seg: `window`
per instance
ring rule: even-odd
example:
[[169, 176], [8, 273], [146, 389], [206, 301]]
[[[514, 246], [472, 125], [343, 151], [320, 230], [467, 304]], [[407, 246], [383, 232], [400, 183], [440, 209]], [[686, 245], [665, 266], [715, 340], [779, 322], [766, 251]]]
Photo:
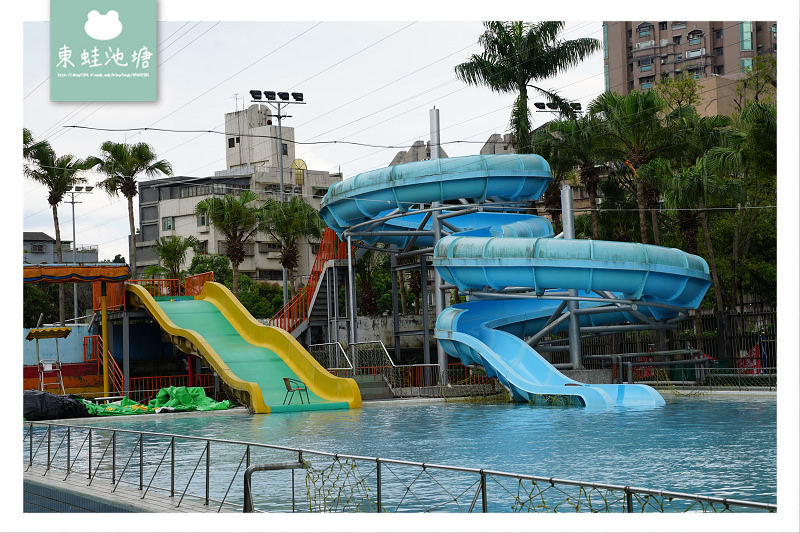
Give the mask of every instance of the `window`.
[[742, 72], [748, 72], [752, 71], [753, 62], [753, 58], [745, 58], [740, 60], [741, 73]]
[[704, 34], [702, 30], [691, 30], [687, 35], [689, 45], [690, 44], [701, 44], [701, 39]]
[[259, 242], [259, 253], [263, 253], [280, 252], [281, 250], [280, 245], [272, 242]]
[[260, 280], [264, 280], [273, 281], [282, 280], [283, 276], [283, 270], [272, 270], [258, 269], [257, 273]]
[[740, 50], [753, 50], [753, 23], [750, 21], [744, 21], [740, 23]]
[[702, 49], [696, 49], [687, 51], [686, 54], [686, 59], [691, 59], [695, 58], [700, 57], [705, 54], [705, 49], [700, 48]]
[[665, 21], [661, 22], [659, 22], [659, 30], [663, 31], [667, 30], [667, 22]]
[[232, 137], [228, 139], [228, 148], [234, 148], [235, 146], [235, 139]]
[[199, 243], [195, 250], [195, 253], [199, 255], [207, 255], [208, 253], [208, 240], [201, 240], [203, 241], [199, 241]]
[[642, 66], [651, 65], [653, 62], [653, 58], [651, 57], [646, 57], [648, 58], [643, 58], [639, 60], [639, 65]]
[[245, 255], [246, 256], [253, 256], [254, 254], [254, 243], [250, 242], [245, 242], [244, 245], [245, 251], [244, 249]]
[[714, 49], [714, 55], [717, 56], [723, 56], [724, 52], [724, 47], [719, 47]]
[[45, 253], [45, 245], [43, 244], [39, 243], [37, 244], [32, 244], [31, 249], [32, 253]]
[[678, 45], [680, 45], [682, 40], [682, 36], [680, 35], [675, 35], [677, 36], [673, 36], [673, 44]]
[[200, 227], [204, 227], [209, 225], [208, 219], [208, 215], [207, 213], [197, 214], [197, 226]]
[[282, 143], [282, 149], [283, 155], [289, 156], [288, 155], [288, 146], [286, 143]]
[[604, 59], [608, 59], [608, 26], [607, 24], [603, 24], [603, 39]]
[[723, 37], [723, 30], [719, 29], [715, 30], [714, 31], [714, 38], [717, 39], [722, 39]]
[[642, 67], [641, 65], [640, 71], [643, 72], [651, 71], [652, 69], [652, 65], [643, 65]]
[[720, 76], [724, 74], [724, 65], [715, 65], [713, 69], [713, 73]]
[[168, 231], [171, 230], [175, 230], [175, 226], [174, 217], [169, 216], [171, 217], [163, 217], [162, 220], [162, 230]]
[[673, 31], [686, 28], [686, 21], [675, 21], [677, 22], [673, 22], [671, 28]]

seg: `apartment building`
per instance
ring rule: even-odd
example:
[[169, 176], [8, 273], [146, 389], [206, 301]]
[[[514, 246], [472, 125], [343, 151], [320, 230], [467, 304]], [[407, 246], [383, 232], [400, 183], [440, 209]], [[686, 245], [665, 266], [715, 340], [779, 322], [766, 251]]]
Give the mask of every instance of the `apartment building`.
[[[215, 172], [213, 176], [199, 177], [178, 176], [139, 182], [139, 209], [140, 231], [137, 237], [136, 276], [140, 275], [145, 267], [159, 263], [153, 246], [157, 238], [194, 235], [201, 243], [201, 253], [224, 254], [224, 238], [206, 218], [195, 215], [195, 207], [202, 199], [236, 193], [248, 189], [256, 193], [261, 201], [271, 198], [280, 200], [282, 182], [284, 200], [297, 195], [319, 210], [322, 198], [332, 184], [342, 179], [341, 174], [332, 174], [326, 171], [309, 170], [303, 161], [295, 158], [293, 127], [281, 126], [280, 135], [277, 125], [273, 125], [269, 106], [255, 104], [243, 110], [225, 114], [225, 144], [227, 169]], [[282, 281], [282, 268], [279, 262], [280, 248], [268, 235], [258, 233], [246, 249], [246, 258], [238, 269], [256, 281]], [[296, 273], [309, 272], [314, 262], [317, 247], [314, 243], [302, 242], [300, 246], [300, 263]], [[195, 254], [190, 250], [187, 256], [187, 265]], [[282, 158], [283, 168], [281, 177], [279, 162]], [[300, 284], [304, 282], [303, 278], [294, 281]], [[279, 158], [279, 150], [284, 152]]]
[[603, 21], [605, 90], [626, 94], [633, 90], [648, 90], [660, 79], [685, 73], [700, 80], [702, 103], [696, 107], [701, 115], [730, 114], [735, 108], [734, 99], [737, 80], [751, 67], [758, 56], [777, 53], [777, 21]]
[[[58, 259], [55, 239], [42, 232], [23, 232], [23, 262], [27, 264], [58, 264]], [[78, 263], [98, 263], [98, 245], [84, 245], [73, 247], [71, 241], [62, 240], [61, 244], [62, 250], [62, 263], [70, 263], [74, 260]]]

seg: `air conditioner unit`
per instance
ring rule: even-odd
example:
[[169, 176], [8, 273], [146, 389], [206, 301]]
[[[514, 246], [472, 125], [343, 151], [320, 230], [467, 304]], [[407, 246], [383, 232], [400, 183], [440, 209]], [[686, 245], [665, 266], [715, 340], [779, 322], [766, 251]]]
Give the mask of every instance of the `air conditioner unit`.
[[660, 42], [660, 46], [665, 46], [669, 44], [669, 43], [668, 39], [661, 39]]

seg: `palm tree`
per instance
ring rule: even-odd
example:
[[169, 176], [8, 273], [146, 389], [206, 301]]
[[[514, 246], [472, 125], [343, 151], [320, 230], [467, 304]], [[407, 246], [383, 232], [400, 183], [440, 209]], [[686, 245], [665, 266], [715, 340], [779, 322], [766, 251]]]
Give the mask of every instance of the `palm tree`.
[[171, 236], [169, 237], [162, 237], [156, 240], [153, 247], [159, 258], [159, 264], [148, 266], [144, 271], [144, 276], [152, 276], [158, 274], [166, 275], [168, 279], [182, 279], [182, 266], [189, 249], [197, 250], [200, 245], [200, 241], [196, 237], [192, 236], [185, 237], [181, 236]]
[[557, 38], [565, 22], [547, 21], [535, 23], [490, 21], [484, 23], [485, 31], [478, 39], [484, 50], [480, 55], [473, 54], [469, 60], [455, 67], [456, 77], [470, 85], [484, 85], [499, 93], [518, 93], [513, 105], [510, 123], [515, 142], [515, 152], [520, 153], [532, 153], [531, 142], [531, 122], [528, 104], [528, 87], [532, 87], [550, 101], [555, 102], [566, 116], [575, 117], [570, 105], [556, 94], [528, 83], [544, 80], [580, 63], [585, 57], [602, 48], [602, 43], [596, 39], [586, 38], [564, 41]]
[[238, 295], [238, 270], [245, 257], [245, 245], [252, 236], [258, 231], [260, 223], [260, 208], [249, 204], [258, 200], [257, 194], [249, 190], [242, 190], [238, 197], [228, 193], [223, 198], [214, 197], [203, 199], [195, 206], [195, 213], [199, 215], [205, 215], [213, 226], [224, 235], [225, 254], [230, 260], [233, 274], [232, 285], [232, 291], [234, 295]]
[[[597, 133], [602, 144], [601, 149], [612, 159], [625, 163], [633, 171], [626, 183], [632, 192], [635, 192], [639, 214], [640, 235], [642, 243], [649, 243], [646, 214], [651, 202], [648, 202], [648, 185], [645, 179], [639, 176], [636, 169], [658, 156], [663, 155], [672, 143], [671, 132], [661, 124], [666, 105], [663, 99], [654, 91], [638, 91], [634, 90], [626, 95], [610, 92], [606, 92], [598, 96], [589, 106], [590, 115], [599, 118], [603, 127]], [[654, 232], [658, 232], [657, 223], [654, 217]]]
[[[722, 132], [720, 145], [709, 149], [699, 163], [707, 172], [728, 180], [739, 180], [742, 184], [742, 196], [739, 202], [739, 206], [774, 205], [775, 200], [775, 185], [777, 173], [777, 105], [772, 103], [753, 102], [744, 108], [740, 114], [734, 118], [734, 125]], [[731, 267], [733, 279], [731, 285], [733, 291], [739, 290], [743, 275], [742, 265], [749, 252], [752, 234], [759, 218], [766, 215], [757, 209], [743, 209], [736, 212], [732, 246]]]
[[133, 198], [138, 194], [137, 178], [141, 173], [151, 178], [163, 173], [168, 176], [172, 174], [172, 167], [165, 159], [158, 160], [152, 148], [146, 143], [129, 144], [106, 141], [101, 146], [101, 157], [91, 156], [85, 161], [89, 168], [95, 168], [108, 177], [97, 184], [111, 196], [116, 196], [120, 194], [127, 199], [128, 214], [130, 234], [129, 239], [129, 251], [131, 268], [135, 270], [136, 266], [135, 245], [135, 228]]
[[[47, 200], [52, 210], [55, 233], [55, 244], [58, 264], [63, 262], [60, 226], [58, 216], [58, 206], [62, 201], [68, 190], [77, 184], [86, 183], [86, 178], [80, 174], [86, 169], [84, 161], [70, 154], [58, 156], [47, 142], [33, 143], [32, 136], [28, 137], [24, 132], [24, 142], [23, 155], [33, 163], [29, 166], [26, 165], [25, 172], [28, 177], [45, 186], [48, 192]], [[65, 311], [64, 306], [65, 292], [63, 284], [59, 284], [59, 320], [62, 326], [65, 324]]]
[[[298, 266], [299, 256], [298, 240], [302, 238], [321, 238], [325, 226], [318, 212], [300, 196], [294, 196], [285, 202], [279, 202], [269, 197], [261, 209], [261, 219], [260, 230], [268, 234], [281, 248], [280, 262], [284, 270], [284, 273], [293, 271]], [[287, 276], [284, 275], [284, 305], [288, 300]]]
[[597, 132], [600, 128], [598, 120], [594, 117], [586, 115], [574, 120], [567, 119], [549, 122], [541, 138], [552, 145], [551, 155], [549, 161], [552, 165], [555, 159], [559, 160], [558, 166], [566, 166], [577, 169], [578, 179], [588, 193], [591, 213], [592, 227], [592, 239], [599, 240], [599, 216], [597, 210], [597, 196], [601, 173], [597, 160], [598, 151]]

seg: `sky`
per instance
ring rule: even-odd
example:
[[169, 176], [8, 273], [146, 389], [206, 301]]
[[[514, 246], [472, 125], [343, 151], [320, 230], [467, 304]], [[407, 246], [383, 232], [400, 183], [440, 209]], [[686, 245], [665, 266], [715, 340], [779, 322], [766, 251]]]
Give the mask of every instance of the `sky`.
[[[311, 170], [341, 171], [346, 179], [366, 170], [387, 166], [398, 151], [430, 136], [429, 109], [439, 108], [442, 146], [449, 156], [475, 154], [492, 133], [506, 134], [514, 94], [498, 95], [483, 87], [470, 87], [455, 78], [453, 67], [481, 50], [477, 42], [484, 20], [534, 20], [545, 8], [537, 2], [504, 1], [499, 7], [486, 2], [404, 2], [395, 4], [311, 1], [281, 4], [235, 0], [203, 3], [184, 0], [158, 0], [158, 96], [154, 103], [57, 103], [49, 101], [48, 0], [30, 0], [16, 5], [0, 24], [5, 53], [4, 161], [18, 159], [19, 126], [29, 128], [37, 139], [48, 139], [58, 154], [98, 155], [101, 142], [148, 142], [159, 156], [171, 162], [175, 176], [208, 176], [225, 169], [224, 138], [224, 127], [224, 115], [250, 104], [249, 89], [304, 92], [306, 104], [289, 106], [284, 124], [295, 128], [296, 154]], [[797, 151], [798, 5], [754, 6], [752, 2], [726, 2], [726, 16], [731, 19], [778, 20], [781, 39], [780, 90], [781, 168], [789, 170], [779, 176], [781, 203], [788, 202], [796, 209], [779, 209], [780, 264], [787, 267], [779, 270], [785, 300], [784, 331], [796, 330], [797, 291]], [[76, 198], [75, 221], [77, 245], [98, 245], [100, 260], [127, 255], [128, 225], [124, 199], [111, 199], [99, 190]], [[18, 175], [16, 162], [4, 188], [6, 200], [2, 213], [11, 250], [17, 248], [20, 231], [41, 231], [54, 236], [52, 216], [44, 188]], [[604, 3], [580, 2], [547, 7], [547, 18], [568, 21], [562, 38], [602, 37], [601, 20], [637, 19], [644, 14]], [[603, 90], [603, 60], [598, 52], [573, 70], [539, 84], [585, 106]], [[670, 9], [683, 11], [683, 18], [712, 19], [714, 7], [681, 1], [669, 3]], [[72, 204], [62, 204], [59, 211], [63, 239], [72, 240]], [[672, 21], [676, 14], [657, 12], [646, 18]], [[535, 127], [550, 119], [551, 115], [533, 113]], [[758, 16], [736, 16], [756, 7]], [[88, 174], [90, 184], [101, 178], [95, 174]]]
[[[103, 141], [149, 143], [159, 157], [171, 162], [174, 176], [208, 176], [225, 168], [225, 137], [217, 132], [224, 132], [224, 115], [251, 104], [250, 89], [303, 92], [305, 104], [287, 106], [283, 125], [295, 128], [296, 156], [306, 162], [308, 169], [342, 172], [345, 178], [389, 164], [396, 153], [418, 140], [428, 141], [430, 133], [429, 110], [439, 108], [441, 141], [448, 156], [475, 154], [492, 133], [508, 133], [508, 119], [515, 94], [498, 94], [482, 87], [471, 87], [455, 78], [454, 67], [482, 49], [476, 42], [483, 29], [481, 22], [290, 22], [180, 21], [159, 23], [158, 96], [156, 102], [120, 103], [50, 102], [47, 22], [27, 22], [23, 28], [23, 122], [36, 139], [48, 139], [58, 154], [97, 155]], [[127, 254], [126, 236], [129, 232], [124, 200], [98, 191], [76, 197], [75, 211], [76, 243], [98, 245], [100, 260]], [[602, 53], [594, 54], [575, 70], [541, 84], [585, 105], [603, 91]], [[23, 231], [43, 231], [53, 236], [53, 222], [43, 186], [27, 179], [23, 185]], [[562, 38], [602, 37], [601, 21], [575, 21], [566, 25]], [[71, 240], [72, 204], [64, 203], [59, 212], [64, 240]], [[536, 126], [553, 117], [547, 112], [533, 116]], [[91, 184], [103, 178], [95, 172], [86, 174]], [[143, 131], [143, 127], [170, 131]]]

